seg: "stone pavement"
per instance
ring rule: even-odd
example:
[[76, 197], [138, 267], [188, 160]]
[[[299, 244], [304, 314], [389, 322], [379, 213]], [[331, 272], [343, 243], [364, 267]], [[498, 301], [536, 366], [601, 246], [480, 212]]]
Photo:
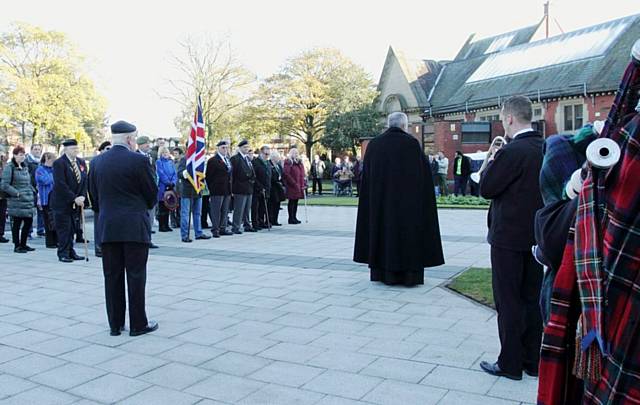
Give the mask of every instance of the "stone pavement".
[[142, 337], [110, 337], [106, 320], [100, 262], [92, 256], [89, 262], [58, 263], [54, 251], [44, 249], [42, 239], [32, 241], [38, 251], [24, 255], [13, 254], [9, 245], [0, 245], [0, 404], [84, 404], [107, 403], [130, 404], [407, 404], [515, 404], [535, 402], [537, 380], [526, 376], [521, 383], [489, 376], [479, 370], [480, 359], [495, 360], [498, 348], [495, 313], [441, 287], [445, 280], [468, 266], [489, 266], [489, 249], [484, 240], [486, 214], [482, 211], [441, 210], [440, 217], [447, 265], [426, 271], [426, 285], [414, 288], [393, 288], [368, 281], [367, 268], [351, 262], [355, 208], [309, 207], [310, 223], [189, 244], [180, 243], [178, 232], [153, 235], [160, 249], [152, 251], [149, 263], [147, 290], [148, 317], [159, 321], [159, 331]]

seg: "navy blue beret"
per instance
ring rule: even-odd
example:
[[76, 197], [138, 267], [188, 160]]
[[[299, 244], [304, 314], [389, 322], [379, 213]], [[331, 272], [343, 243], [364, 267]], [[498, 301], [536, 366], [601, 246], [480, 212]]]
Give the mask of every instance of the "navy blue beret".
[[245, 138], [245, 140], [240, 141], [238, 145], [238, 147], [242, 147], [248, 144], [248, 142]]
[[228, 142], [226, 140], [222, 140], [218, 142], [216, 146], [218, 147], [223, 146], [229, 145], [228, 144]]
[[137, 130], [136, 126], [125, 121], [120, 121], [116, 122], [111, 125], [111, 133], [114, 134], [132, 133], [136, 131], [138, 131]]
[[69, 139], [62, 142], [62, 145], [66, 147], [69, 146], [77, 146], [78, 144], [76, 140], [74, 139]]

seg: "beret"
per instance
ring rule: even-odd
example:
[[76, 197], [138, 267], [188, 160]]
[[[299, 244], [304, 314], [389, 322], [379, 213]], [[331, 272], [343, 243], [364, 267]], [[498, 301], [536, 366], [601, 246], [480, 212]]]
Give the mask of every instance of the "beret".
[[238, 147], [240, 147], [244, 146], [248, 144], [248, 141], [245, 139], [243, 140], [238, 143]]
[[112, 145], [110, 141], [105, 141], [101, 143], [98, 148], [98, 151], [102, 151], [107, 147]]
[[228, 145], [228, 142], [226, 140], [223, 140], [219, 141], [216, 145], [217, 147], [224, 146]]
[[137, 145], [141, 145], [145, 144], [150, 143], [150, 138], [147, 136], [143, 136], [145, 135], [137, 137], [136, 141]]
[[120, 120], [122, 121], [118, 121], [111, 125], [111, 133], [114, 134], [132, 133], [136, 131], [137, 130], [136, 126], [125, 121]]
[[77, 146], [78, 144], [76, 140], [74, 139], [69, 139], [62, 142], [62, 145], [66, 147], [69, 146]]

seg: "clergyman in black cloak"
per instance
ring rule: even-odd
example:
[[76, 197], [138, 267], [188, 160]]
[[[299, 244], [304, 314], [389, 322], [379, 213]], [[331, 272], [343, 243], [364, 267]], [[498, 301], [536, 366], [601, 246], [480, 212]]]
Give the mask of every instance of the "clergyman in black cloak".
[[417, 140], [407, 133], [408, 119], [404, 113], [392, 113], [388, 119], [388, 130], [370, 141], [364, 157], [364, 164], [358, 210], [354, 254], [354, 262], [369, 264], [371, 281], [380, 281], [389, 285], [402, 284], [409, 286], [424, 283], [424, 268], [444, 264], [432, 175], [428, 161]]

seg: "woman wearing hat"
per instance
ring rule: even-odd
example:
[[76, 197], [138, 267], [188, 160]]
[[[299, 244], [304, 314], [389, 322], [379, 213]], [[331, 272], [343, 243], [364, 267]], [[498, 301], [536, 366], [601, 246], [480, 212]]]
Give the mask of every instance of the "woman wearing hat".
[[2, 174], [2, 190], [7, 196], [8, 213], [12, 220], [12, 235], [14, 246], [14, 252], [19, 253], [25, 253], [35, 250], [27, 245], [27, 239], [33, 222], [34, 206], [34, 199], [35, 191], [32, 185], [31, 178], [28, 168], [25, 162], [25, 149], [21, 146], [17, 146], [12, 150], [13, 158], [5, 167]]
[[171, 153], [167, 147], [162, 146], [158, 148], [158, 154], [159, 158], [156, 162], [156, 171], [158, 178], [159, 224], [159, 232], [169, 232], [173, 230], [169, 225], [169, 216], [170, 210], [167, 206], [165, 200], [165, 192], [174, 189], [177, 181], [177, 173], [173, 162], [171, 158]]

